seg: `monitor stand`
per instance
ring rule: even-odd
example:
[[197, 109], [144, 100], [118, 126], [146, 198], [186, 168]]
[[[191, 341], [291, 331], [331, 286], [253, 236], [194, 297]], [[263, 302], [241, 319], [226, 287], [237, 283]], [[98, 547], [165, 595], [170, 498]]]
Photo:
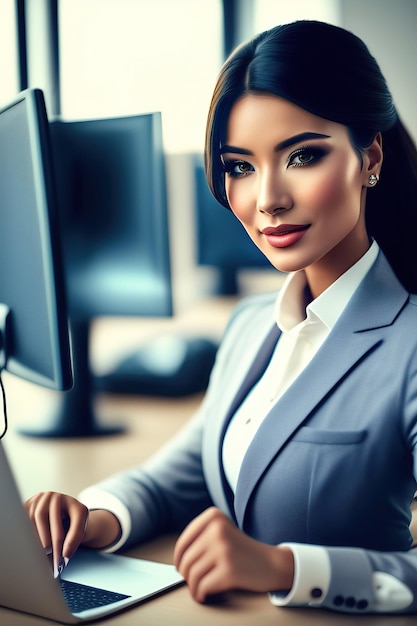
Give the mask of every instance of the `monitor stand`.
[[71, 438], [92, 437], [121, 434], [126, 430], [122, 425], [107, 426], [98, 424], [94, 411], [93, 402], [94, 398], [93, 383], [90, 369], [89, 348], [91, 321], [87, 319], [73, 318], [70, 323], [71, 333], [71, 349], [73, 361], [74, 385], [70, 391], [59, 393], [57, 405], [52, 414], [48, 416], [47, 425], [43, 428], [19, 428], [20, 433], [29, 436], [51, 438]]

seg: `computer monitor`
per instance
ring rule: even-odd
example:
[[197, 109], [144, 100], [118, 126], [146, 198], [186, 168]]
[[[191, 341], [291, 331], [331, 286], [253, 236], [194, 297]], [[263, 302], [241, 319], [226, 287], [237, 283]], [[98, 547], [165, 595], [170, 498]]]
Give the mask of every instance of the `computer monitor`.
[[255, 245], [235, 216], [218, 202], [211, 193], [208, 186], [205, 174], [203, 158], [202, 154], [194, 154], [193, 158], [194, 164], [195, 186], [196, 232], [197, 239], [196, 252], [198, 265], [216, 268], [217, 274], [217, 284], [214, 292], [219, 295], [235, 295], [239, 293], [238, 276], [240, 269], [271, 269], [271, 264]]
[[147, 114], [103, 119], [67, 121], [61, 119], [49, 120], [54, 162], [67, 290], [74, 366], [74, 387], [62, 399], [50, 426], [40, 432], [42, 436], [66, 437], [107, 434], [120, 431], [121, 425], [108, 428], [97, 423], [94, 412], [94, 382], [90, 368], [89, 347], [91, 323], [96, 316], [172, 316], [172, 302], [168, 218], [161, 113], [155, 112]]
[[52, 120], [50, 124], [62, 233], [62, 239], [67, 277], [68, 298], [71, 317], [89, 318], [106, 315], [172, 316], [172, 305], [166, 189], [161, 113], [156, 113], [114, 118], [74, 121]]
[[71, 387], [72, 379], [66, 299], [60, 244], [49, 130], [43, 95], [40, 90], [26, 90], [18, 95], [14, 100], [0, 109], [0, 308], [1, 315], [0, 330], [1, 357], [0, 368], [34, 383], [57, 390], [65, 390]]

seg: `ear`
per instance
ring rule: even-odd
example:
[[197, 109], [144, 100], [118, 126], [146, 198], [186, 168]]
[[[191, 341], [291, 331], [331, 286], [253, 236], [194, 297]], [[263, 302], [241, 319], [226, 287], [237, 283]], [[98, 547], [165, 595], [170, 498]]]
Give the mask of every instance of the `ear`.
[[[378, 132], [371, 145], [364, 150], [363, 157], [363, 171], [365, 179], [364, 184], [365, 187], [372, 187], [379, 178], [382, 166], [383, 160], [382, 135]], [[375, 182], [370, 182], [370, 179], [372, 180]], [[375, 177], [377, 178], [370, 178]]]

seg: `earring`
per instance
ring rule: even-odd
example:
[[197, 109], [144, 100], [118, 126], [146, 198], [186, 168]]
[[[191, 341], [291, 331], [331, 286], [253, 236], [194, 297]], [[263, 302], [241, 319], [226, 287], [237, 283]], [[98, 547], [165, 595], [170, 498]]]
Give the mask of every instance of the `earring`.
[[378, 174], [371, 174], [368, 180], [369, 185], [371, 186], [375, 186], [379, 180], [379, 178]]

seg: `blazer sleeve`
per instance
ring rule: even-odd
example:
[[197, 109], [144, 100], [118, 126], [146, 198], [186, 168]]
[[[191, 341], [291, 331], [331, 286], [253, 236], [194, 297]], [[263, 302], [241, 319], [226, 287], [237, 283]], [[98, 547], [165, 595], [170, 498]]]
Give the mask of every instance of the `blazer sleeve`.
[[144, 464], [118, 473], [84, 490], [78, 497], [91, 509], [100, 508], [110, 510], [118, 517], [122, 528], [122, 541], [111, 547], [111, 551], [132, 546], [165, 532], [181, 531], [189, 521], [212, 504], [205, 482], [201, 460], [201, 438], [203, 413], [201, 409], [175, 436]]

